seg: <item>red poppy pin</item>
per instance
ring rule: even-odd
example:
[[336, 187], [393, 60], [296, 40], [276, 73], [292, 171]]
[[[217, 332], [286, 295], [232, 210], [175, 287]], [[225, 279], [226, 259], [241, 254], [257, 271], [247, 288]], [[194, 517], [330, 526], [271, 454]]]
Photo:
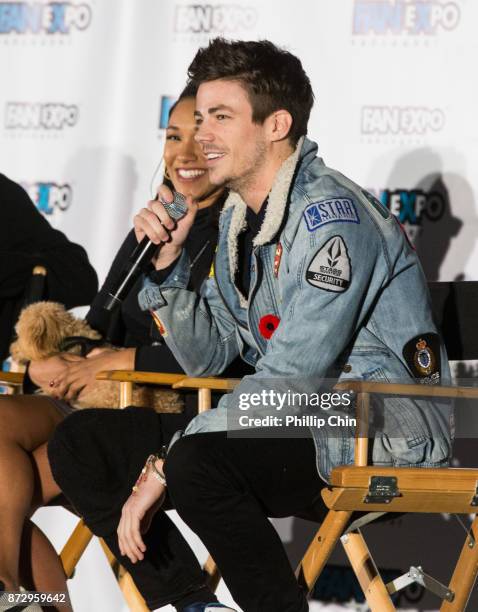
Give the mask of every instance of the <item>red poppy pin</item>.
[[267, 314], [260, 319], [259, 324], [259, 330], [262, 336], [266, 339], [270, 339], [279, 325], [280, 321], [280, 318], [272, 314]]

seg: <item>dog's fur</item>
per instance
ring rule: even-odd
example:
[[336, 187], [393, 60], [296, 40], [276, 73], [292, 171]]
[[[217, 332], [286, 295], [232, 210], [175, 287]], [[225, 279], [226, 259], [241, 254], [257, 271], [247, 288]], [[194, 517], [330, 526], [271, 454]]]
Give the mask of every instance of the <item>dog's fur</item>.
[[[80, 336], [92, 339], [100, 339], [101, 335], [97, 331], [93, 330], [85, 320], [76, 318], [59, 303], [42, 301], [30, 305], [22, 311], [15, 328], [17, 338], [10, 348], [11, 357], [18, 363], [23, 364], [33, 360], [40, 360], [60, 353], [60, 345], [65, 338], [72, 336]], [[142, 385], [134, 387], [132, 405], [152, 407], [159, 412], [182, 412], [183, 405], [180, 395], [174, 391], [158, 389], [154, 387]], [[116, 408], [119, 403], [119, 383], [114, 381], [97, 381], [84, 389], [72, 404], [75, 408], [90, 408], [94, 407], [109, 408]], [[77, 344], [70, 352], [80, 354], [80, 348]], [[46, 394], [51, 394], [51, 390], [47, 388], [41, 390]]]

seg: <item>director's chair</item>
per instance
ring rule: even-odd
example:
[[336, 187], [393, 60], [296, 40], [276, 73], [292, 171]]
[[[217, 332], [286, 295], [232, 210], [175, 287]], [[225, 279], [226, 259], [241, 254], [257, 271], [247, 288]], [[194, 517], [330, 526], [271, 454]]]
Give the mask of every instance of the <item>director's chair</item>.
[[[353, 392], [356, 398], [357, 424], [354, 465], [338, 467], [332, 471], [329, 487], [323, 490], [323, 500], [329, 511], [295, 572], [299, 583], [310, 592], [339, 540], [343, 546], [372, 612], [388, 612], [396, 609], [392, 600], [394, 594], [415, 581], [442, 599], [441, 612], [461, 612], [465, 609], [478, 573], [478, 518], [474, 518], [448, 584], [444, 585], [424, 572], [420, 565], [412, 566], [407, 573], [387, 584], [382, 580], [362, 534], [363, 527], [388, 513], [432, 513], [475, 514], [478, 506], [478, 468], [431, 468], [381, 467], [368, 465], [368, 423], [371, 398], [375, 396], [394, 396], [427, 397], [478, 400], [478, 387], [451, 387], [393, 384], [356, 381], [346, 381], [335, 386], [339, 390]], [[476, 324], [476, 314], [478, 310], [478, 282], [429, 283], [435, 320], [442, 333], [450, 360], [478, 359], [478, 330]], [[203, 389], [202, 394], [206, 397], [212, 390], [225, 391], [232, 389], [238, 381], [209, 378], [184, 378], [172, 387]], [[355, 511], [365, 515], [353, 521]], [[120, 378], [124, 373], [115, 373]]]
[[[132, 404], [133, 384], [154, 384], [176, 389], [191, 390], [197, 390], [198, 396], [198, 412], [202, 412], [211, 408], [211, 390], [225, 392], [239, 382], [238, 380], [214, 379], [187, 379], [184, 375], [129, 371], [111, 371], [98, 374], [97, 379], [119, 381], [119, 397], [118, 408], [124, 408]], [[93, 535], [81, 518], [63, 548], [60, 555], [65, 574], [68, 579], [72, 578], [77, 565], [93, 536]], [[125, 570], [111, 552], [105, 542], [100, 537], [100, 544], [114, 573], [129, 609], [133, 612], [147, 612], [148, 608], [129, 573]], [[24, 374], [20, 372], [10, 372], [0, 372], [0, 386], [10, 387], [13, 393], [21, 392]], [[208, 585], [214, 592], [220, 579], [214, 560], [209, 556], [203, 568], [207, 576]]]
[[[450, 387], [380, 383], [359, 381], [337, 384], [337, 389], [353, 391], [356, 397], [357, 423], [354, 465], [338, 467], [332, 471], [329, 487], [323, 491], [322, 497], [329, 511], [324, 521], [310, 545], [296, 572], [298, 580], [308, 591], [312, 589], [335, 546], [340, 540], [372, 612], [388, 612], [396, 609], [391, 598], [393, 594], [415, 582], [437, 595], [442, 601], [440, 611], [445, 612], [461, 612], [465, 610], [478, 573], [478, 520], [475, 515], [478, 504], [478, 469], [454, 468], [441, 468], [377, 467], [368, 465], [368, 428], [371, 396], [405, 396], [478, 400], [478, 387]], [[361, 532], [362, 527], [386, 513], [432, 513], [475, 514], [449, 583], [444, 585], [425, 573], [420, 566], [411, 566], [407, 573], [387, 584], [382, 580]], [[450, 360], [469, 360], [478, 358], [478, 330], [475, 322], [478, 303], [478, 282], [429, 283], [435, 320], [441, 330]], [[365, 516], [351, 522], [354, 512], [366, 512]]]
[[[126, 371], [114, 370], [97, 374], [97, 380], [111, 380], [119, 382], [119, 408], [124, 408], [132, 404], [133, 384], [151, 384], [167, 386], [173, 389], [198, 390], [198, 412], [202, 412], [211, 408], [211, 390], [226, 392], [240, 381], [236, 380], [218, 379], [188, 379], [184, 375], [174, 374], [161, 374], [150, 372]], [[130, 574], [125, 570], [111, 552], [105, 542], [100, 537], [100, 543], [117, 580], [129, 608], [133, 612], [147, 612], [148, 609]], [[60, 555], [67, 579], [72, 577], [76, 566], [94, 535], [81, 519], [62, 550]], [[209, 555], [203, 568], [207, 576], [208, 586], [214, 591], [217, 587], [220, 577], [217, 567]]]

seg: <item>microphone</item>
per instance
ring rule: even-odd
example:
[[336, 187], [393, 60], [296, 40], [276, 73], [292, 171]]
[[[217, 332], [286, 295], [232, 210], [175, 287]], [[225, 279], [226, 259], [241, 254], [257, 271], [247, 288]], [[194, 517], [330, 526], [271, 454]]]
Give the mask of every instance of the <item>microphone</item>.
[[[116, 285], [108, 294], [107, 300], [103, 307], [106, 311], [113, 312], [120, 305], [141, 273], [142, 273], [156, 252], [162, 246], [153, 243], [146, 235], [138, 244], [130, 255], [128, 262]], [[187, 214], [186, 198], [181, 194], [175, 191], [173, 202], [170, 203], [160, 200], [171, 219], [177, 221]]]

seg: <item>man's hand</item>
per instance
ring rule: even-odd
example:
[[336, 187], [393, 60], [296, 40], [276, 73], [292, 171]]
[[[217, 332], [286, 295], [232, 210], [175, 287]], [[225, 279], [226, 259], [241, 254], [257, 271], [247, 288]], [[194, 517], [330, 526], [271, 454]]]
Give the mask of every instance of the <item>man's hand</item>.
[[142, 209], [134, 218], [134, 226], [136, 237], [139, 243], [146, 236], [155, 244], [162, 245], [157, 256], [153, 262], [157, 270], [166, 268], [179, 256], [194, 221], [198, 207], [190, 195], [186, 199], [188, 210], [187, 215], [175, 222], [169, 215], [160, 200], [163, 200], [168, 203], [173, 201], [173, 194], [167, 186], [161, 185], [158, 189], [158, 200], [149, 201], [147, 207]]
[[147, 472], [144, 478], [140, 478], [136, 486], [137, 490], [133, 492], [123, 506], [121, 518], [117, 530], [119, 547], [121, 554], [127, 556], [133, 564], [143, 559], [146, 548], [141, 535], [147, 532], [151, 524], [152, 519], [161, 506], [165, 496], [166, 488], [155, 478], [151, 474]]

